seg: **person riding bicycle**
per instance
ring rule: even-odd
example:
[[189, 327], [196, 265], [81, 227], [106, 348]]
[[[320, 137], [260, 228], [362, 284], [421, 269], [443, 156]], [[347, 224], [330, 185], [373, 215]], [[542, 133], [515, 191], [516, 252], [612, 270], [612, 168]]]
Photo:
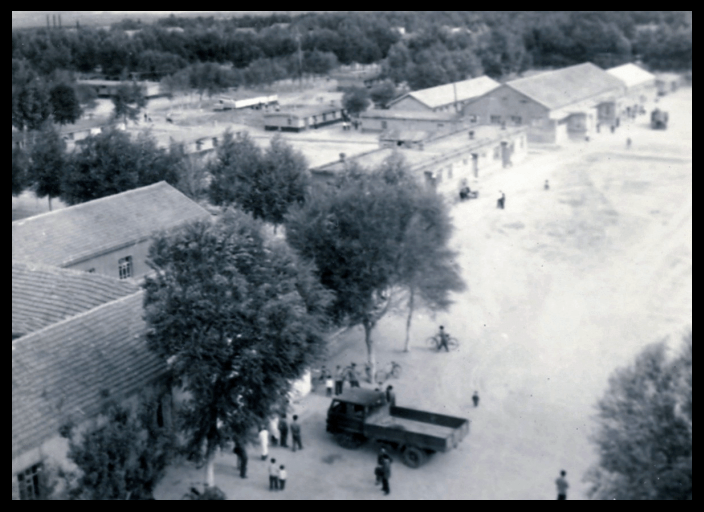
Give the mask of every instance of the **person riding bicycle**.
[[441, 325], [439, 328], [438, 341], [439, 339], [438, 350], [438, 351], [442, 349], [443, 347], [445, 348], [447, 352], [449, 352], [449, 348], [448, 344], [449, 336], [444, 330], [444, 326]]

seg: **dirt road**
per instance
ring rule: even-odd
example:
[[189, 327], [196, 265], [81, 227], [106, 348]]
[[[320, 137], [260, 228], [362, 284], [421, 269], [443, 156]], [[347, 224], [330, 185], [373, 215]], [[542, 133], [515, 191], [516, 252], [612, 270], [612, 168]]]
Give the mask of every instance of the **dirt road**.
[[[467, 416], [472, 422], [470, 434], [455, 452], [434, 455], [422, 469], [411, 470], [395, 462], [389, 498], [373, 485], [374, 446], [350, 452], [336, 446], [324, 431], [324, 416], [329, 400], [315, 394], [296, 406], [303, 417], [305, 451], [295, 454], [274, 447], [272, 454], [288, 466], [289, 484], [284, 493], [268, 493], [264, 465], [250, 455], [250, 480], [236, 478], [230, 453], [218, 457], [217, 483], [234, 499], [555, 499], [554, 481], [560, 469], [568, 470], [569, 499], [585, 498], [584, 472], [596, 457], [587, 437], [593, 428], [593, 405], [605, 389], [610, 372], [629, 362], [644, 345], [670, 335], [676, 345], [679, 333], [692, 322], [692, 190], [691, 129], [692, 101], [690, 88], [661, 100], [661, 107], [670, 111], [671, 128], [667, 132], [649, 130], [645, 116], [614, 133], [600, 133], [587, 142], [572, 143], [559, 150], [534, 149], [524, 163], [489, 176], [480, 183], [481, 198], [454, 206], [455, 245], [468, 287], [448, 312], [434, 319], [420, 314], [414, 318], [411, 353], [402, 353], [404, 318], [390, 316], [380, 323], [375, 334], [381, 363], [394, 359], [404, 366], [404, 376], [394, 383], [399, 404]], [[189, 482], [201, 480], [201, 473], [189, 468], [173, 468], [156, 497], [180, 496]], [[422, 343], [441, 323], [462, 342], [458, 353], [431, 353]], [[361, 332], [348, 333], [351, 344], [330, 362], [332, 366], [365, 359]], [[507, 192], [506, 210], [496, 210], [494, 192]], [[482, 398], [478, 408], [472, 407], [470, 395], [476, 389]], [[626, 150], [626, 137], [633, 138], [633, 148]], [[545, 179], [550, 179], [551, 190], [541, 188]]]

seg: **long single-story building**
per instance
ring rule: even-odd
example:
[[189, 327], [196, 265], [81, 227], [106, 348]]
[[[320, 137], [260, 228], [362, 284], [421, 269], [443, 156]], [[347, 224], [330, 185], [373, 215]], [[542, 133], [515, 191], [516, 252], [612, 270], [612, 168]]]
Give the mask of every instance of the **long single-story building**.
[[12, 419], [12, 499], [31, 500], [40, 498], [40, 478], [50, 463], [68, 469], [73, 468], [67, 457], [68, 441], [59, 434], [63, 426], [72, 425], [79, 429], [99, 414], [106, 397], [122, 402], [128, 402], [140, 392], [150, 389], [154, 391], [158, 403], [155, 419], [170, 427], [172, 396], [170, 390], [162, 380], [167, 370], [164, 362], [148, 349], [145, 338], [146, 325], [143, 319], [143, 293], [137, 286], [111, 278], [72, 270], [33, 266], [13, 262]]
[[657, 94], [656, 83], [656, 76], [632, 63], [628, 63], [623, 65], [608, 69], [607, 72], [621, 81], [625, 87], [625, 96], [622, 103], [622, 108], [621, 115], [628, 117], [634, 117], [639, 113], [646, 102], [654, 100]]
[[597, 124], [615, 124], [620, 111], [620, 102], [625, 92], [625, 85], [618, 79], [589, 62], [508, 82], [489, 92], [465, 107], [464, 114], [480, 124], [493, 124], [513, 126], [529, 126], [528, 132], [531, 142], [559, 143], [570, 135], [583, 136], [595, 129]]
[[17, 261], [35, 263], [98, 273], [121, 279], [140, 278], [150, 271], [146, 261], [152, 236], [160, 231], [172, 229], [192, 221], [212, 219], [211, 215], [199, 205], [165, 182], [155, 184], [12, 222], [12, 260]]
[[425, 141], [416, 141], [412, 144], [378, 149], [347, 158], [344, 154], [340, 154], [340, 159], [311, 170], [313, 178], [320, 183], [329, 183], [352, 162], [364, 168], [376, 168], [393, 155], [402, 155], [411, 170], [420, 179], [442, 192], [453, 194], [467, 181], [476, 179], [498, 168], [511, 166], [524, 158], [527, 153], [527, 127], [505, 127], [488, 125], [475, 127], [448, 134], [439, 134]]
[[331, 124], [343, 121], [344, 117], [344, 109], [337, 107], [300, 107], [302, 108], [291, 109], [287, 108], [277, 112], [269, 112], [264, 115], [265, 130], [292, 131], [297, 132], [313, 128], [317, 128]]
[[486, 76], [479, 77], [407, 93], [389, 102], [389, 109], [403, 111], [442, 112], [449, 112], [456, 113], [461, 111], [463, 106], [471, 102], [475, 99], [498, 87], [501, 84]]
[[389, 110], [373, 109], [361, 113], [359, 117], [361, 124], [361, 130], [364, 132], [383, 132], [389, 130], [403, 130], [438, 131], [450, 131], [456, 129], [460, 121], [457, 116], [451, 113], [422, 111], [418, 110], [403, 111], [401, 110]]
[[[129, 84], [133, 82], [125, 82], [114, 80], [92, 79], [87, 79], [85, 80], [77, 80], [76, 84], [88, 86], [94, 89], [99, 98], [108, 98], [114, 96], [119, 86], [125, 83]], [[141, 82], [137, 82], [141, 87], [146, 98], [152, 98], [164, 95], [158, 82], [143, 81]]]

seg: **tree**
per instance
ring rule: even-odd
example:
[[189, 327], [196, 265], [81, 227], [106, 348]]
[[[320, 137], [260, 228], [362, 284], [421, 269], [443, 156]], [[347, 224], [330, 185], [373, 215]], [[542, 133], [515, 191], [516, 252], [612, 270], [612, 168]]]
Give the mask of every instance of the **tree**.
[[21, 149], [14, 147], [12, 150], [12, 195], [17, 196], [22, 193], [26, 186], [26, 171], [27, 161], [25, 154]]
[[591, 483], [590, 496], [595, 499], [624, 500], [642, 499], [653, 500], [692, 500], [692, 338], [691, 332], [684, 337], [680, 354], [672, 360], [667, 359], [665, 343], [649, 345], [637, 357], [633, 365], [616, 371], [610, 378], [608, 390], [598, 404], [598, 431], [593, 439], [600, 453], [598, 464], [589, 471], [586, 478]]
[[52, 88], [49, 92], [52, 115], [55, 122], [64, 125], [70, 123], [72, 124], [81, 117], [82, 112], [76, 92], [73, 87], [64, 83], [59, 83]]
[[62, 184], [66, 168], [66, 146], [58, 131], [47, 123], [31, 148], [29, 163], [27, 170], [27, 178], [38, 198], [48, 197], [49, 209], [52, 209], [51, 202], [52, 198], [61, 196]]
[[370, 104], [369, 93], [365, 87], [353, 87], [344, 93], [342, 100], [342, 105], [348, 113], [355, 116], [367, 109]]
[[261, 219], [278, 225], [283, 223], [285, 215], [291, 204], [303, 202], [309, 181], [307, 163], [302, 154], [295, 150], [279, 137], [274, 137], [264, 153], [260, 149], [246, 133], [235, 138], [230, 132], [226, 132], [223, 138], [223, 143], [218, 147], [216, 159], [210, 166], [211, 180], [209, 194], [211, 201], [218, 205], [237, 205], [256, 219]]
[[396, 97], [396, 88], [391, 80], [384, 80], [383, 82], [373, 87], [370, 92], [370, 97], [371, 99], [377, 107], [385, 108], [390, 101]]
[[68, 480], [72, 483], [67, 491], [70, 498], [85, 500], [111, 500], [152, 499], [153, 490], [162, 477], [174, 446], [174, 439], [165, 427], [158, 427], [155, 417], [153, 400], [144, 400], [136, 411], [111, 401], [105, 405], [99, 419], [92, 422], [85, 432], [78, 434], [70, 427], [64, 429], [64, 434], [69, 440], [68, 457], [75, 463], [79, 470], [78, 474]]
[[12, 98], [12, 125], [22, 132], [26, 130], [36, 130], [40, 128], [49, 117], [50, 113], [49, 98], [44, 83], [38, 78], [33, 78], [29, 82], [13, 85]]
[[153, 138], [147, 133], [142, 134], [133, 142], [125, 131], [111, 130], [80, 141], [81, 149], [73, 153], [69, 159], [61, 189], [61, 196], [63, 200], [72, 205], [163, 181], [176, 186], [178, 180], [178, 153], [158, 148]]
[[193, 460], [207, 461], [207, 483], [213, 485], [212, 456], [217, 447], [223, 447], [232, 439], [244, 439], [285, 401], [291, 385], [324, 350], [323, 326], [330, 295], [315, 279], [309, 266], [303, 264], [283, 242], [265, 240], [260, 223], [243, 213], [229, 210], [215, 222], [194, 223], [175, 233], [158, 236], [150, 248], [149, 260], [155, 274], [145, 279], [145, 317], [149, 327], [147, 338], [150, 347], [168, 361], [174, 385], [181, 386], [188, 396], [179, 411], [181, 429], [186, 451]]
[[[414, 245], [423, 229], [431, 240], [442, 241], [444, 237], [433, 234], [436, 227], [430, 221], [437, 216], [443, 217], [448, 214], [441, 207], [440, 198], [413, 181], [402, 164], [390, 161], [378, 169], [367, 171], [352, 165], [330, 187], [322, 188], [309, 196], [303, 206], [292, 208], [286, 222], [286, 236], [290, 245], [316, 266], [322, 284], [337, 294], [331, 309], [331, 316], [340, 324], [363, 325], [369, 365], [374, 373], [376, 364], [372, 332], [377, 323], [393, 305], [397, 291], [421, 288], [419, 278], [429, 267], [430, 257], [404, 258], [404, 252], [424, 251], [425, 244]], [[430, 284], [423, 283], [422, 288], [430, 288]], [[432, 254], [441, 254], [440, 248]]]
[[142, 108], [146, 106], [147, 102], [142, 89], [138, 83], [122, 83], [117, 88], [114, 94], [111, 98], [114, 105], [114, 117], [117, 119], [122, 118], [126, 124], [128, 119], [135, 121], [137, 119]]

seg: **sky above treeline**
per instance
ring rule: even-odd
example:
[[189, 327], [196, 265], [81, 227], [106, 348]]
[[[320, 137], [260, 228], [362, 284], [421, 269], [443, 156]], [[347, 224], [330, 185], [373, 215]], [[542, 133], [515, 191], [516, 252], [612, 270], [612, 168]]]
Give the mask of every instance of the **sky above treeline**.
[[228, 17], [242, 15], [260, 15], [264, 16], [276, 13], [289, 13], [293, 15], [312, 11], [12, 11], [12, 28], [24, 28], [46, 26], [46, 20], [47, 14], [53, 24], [53, 16], [61, 16], [62, 26], [72, 26], [78, 22], [85, 25], [107, 25], [120, 21], [125, 18], [140, 19], [144, 22], [152, 22], [156, 19], [166, 17], [172, 14], [183, 17], [211, 16], [220, 17]]

